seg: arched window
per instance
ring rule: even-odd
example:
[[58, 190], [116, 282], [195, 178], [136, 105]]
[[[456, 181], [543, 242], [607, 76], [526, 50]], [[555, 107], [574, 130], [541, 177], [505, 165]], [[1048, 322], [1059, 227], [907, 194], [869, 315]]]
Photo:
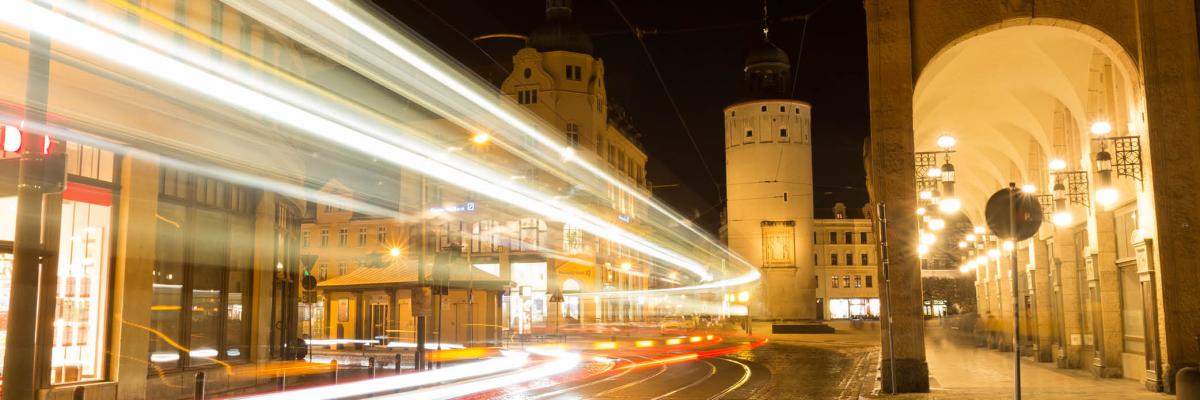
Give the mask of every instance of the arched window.
[[564, 280], [561, 287], [563, 292], [577, 292], [581, 291], [581, 284], [577, 280], [568, 278], [569, 279]]

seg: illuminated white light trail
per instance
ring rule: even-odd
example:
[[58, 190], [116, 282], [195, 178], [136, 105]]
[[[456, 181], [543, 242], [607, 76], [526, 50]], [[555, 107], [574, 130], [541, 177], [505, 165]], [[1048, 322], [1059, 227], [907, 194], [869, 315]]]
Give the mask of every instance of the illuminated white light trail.
[[[394, 163], [411, 168], [467, 189], [481, 192], [510, 204], [555, 220], [566, 222], [692, 272], [706, 282], [713, 277], [702, 264], [669, 250], [650, 243], [595, 216], [578, 209], [551, 205], [537, 197], [548, 197], [524, 187], [499, 186], [491, 183], [506, 181], [490, 172], [471, 168], [469, 163], [461, 162], [452, 167], [424, 156], [418, 149], [403, 148], [381, 140], [380, 136], [396, 137], [385, 132], [373, 137], [365, 135], [341, 122], [335, 122], [212, 74], [42, 8], [28, 3], [8, 3], [0, 18], [25, 29], [40, 31], [55, 39], [75, 46], [81, 50], [93, 53], [240, 108], [252, 110], [299, 130]], [[243, 82], [259, 83], [254, 78], [225, 69], [232, 76], [240, 77]], [[209, 59], [192, 59], [193, 62], [212, 64]], [[89, 14], [85, 8], [73, 11], [81, 15]], [[172, 52], [176, 55], [188, 56], [187, 52]], [[156, 41], [142, 40], [148, 44]]]
[[396, 400], [410, 400], [447, 399], [499, 389], [504, 387], [535, 380], [572, 371], [581, 363], [581, 356], [577, 353], [561, 352], [551, 361], [517, 372], [453, 383], [435, 387], [379, 397], [379, 399]]
[[279, 399], [304, 399], [321, 400], [353, 397], [406, 389], [438, 383], [472, 378], [519, 369], [529, 363], [529, 354], [522, 352], [503, 352], [503, 357], [453, 366], [422, 372], [334, 385], [242, 397], [238, 399], [270, 400]]
[[[429, 53], [414, 45], [405, 46], [385, 33], [386, 29], [375, 29], [385, 25], [358, 9], [351, 11], [325, 0], [310, 0], [309, 3], [382, 48], [485, 111], [498, 117], [538, 143], [545, 145], [551, 151], [556, 152], [566, 146], [538, 129], [526, 123], [507, 109], [493, 96], [485, 95], [446, 73], [433, 61], [421, 56]], [[694, 234], [696, 239], [701, 239], [723, 252], [725, 256], [749, 265], [746, 261], [725, 247], [712, 240], [710, 236], [696, 229], [691, 223], [660, 203], [635, 190], [624, 182], [585, 160], [577, 160], [576, 164], [604, 181], [617, 187], [629, 195], [654, 209]], [[272, 21], [263, 8], [275, 9], [278, 14], [290, 16], [304, 14], [303, 10], [295, 7], [297, 3], [267, 3], [238, 1], [234, 0], [235, 7], [253, 14], [267, 21]], [[298, 31], [297, 24], [289, 25], [276, 23], [274, 27], [282, 31]], [[323, 47], [303, 35], [296, 39], [316, 49]], [[374, 79], [377, 83], [396, 90], [395, 85], [380, 79]], [[355, 69], [365, 76], [374, 76], [366, 71]], [[346, 52], [346, 47], [338, 47], [335, 52]], [[325, 52], [331, 59], [337, 55]], [[366, 61], [372, 57], [360, 57]], [[392, 72], [391, 76], [401, 76]], [[389, 65], [380, 67], [386, 69]]]

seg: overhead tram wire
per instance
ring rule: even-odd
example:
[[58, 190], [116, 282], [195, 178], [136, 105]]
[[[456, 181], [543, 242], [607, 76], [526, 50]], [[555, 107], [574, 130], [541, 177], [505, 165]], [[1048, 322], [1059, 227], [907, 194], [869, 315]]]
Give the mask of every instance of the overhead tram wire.
[[661, 73], [642, 38], [641, 31], [635, 27], [621, 10], [614, 0], [607, 0], [632, 33], [639, 44], [652, 68], [655, 75], [659, 82], [661, 87], [691, 144], [706, 173], [713, 184], [719, 199], [723, 197], [721, 187], [711, 169], [682, 114]]
[[802, 30], [799, 49], [798, 48], [796, 59], [796, 68], [793, 69], [792, 85], [789, 94], [789, 98], [795, 98], [796, 84], [798, 79], [800, 60], [802, 56], [806, 38], [807, 26], [812, 16], [818, 12], [831, 2], [833, 0], [827, 0], [820, 4], [811, 11], [803, 15], [781, 18], [780, 21], [785, 22], [791, 21], [797, 19], [804, 19]]

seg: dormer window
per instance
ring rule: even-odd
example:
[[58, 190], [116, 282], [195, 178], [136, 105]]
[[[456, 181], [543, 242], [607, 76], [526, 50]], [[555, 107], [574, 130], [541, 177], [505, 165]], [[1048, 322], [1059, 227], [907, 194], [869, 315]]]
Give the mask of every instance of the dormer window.
[[573, 65], [565, 65], [565, 71], [566, 79], [568, 80], [581, 81], [582, 79], [581, 66]]
[[530, 89], [528, 90], [522, 90], [518, 91], [518, 104], [537, 104], [537, 89]]

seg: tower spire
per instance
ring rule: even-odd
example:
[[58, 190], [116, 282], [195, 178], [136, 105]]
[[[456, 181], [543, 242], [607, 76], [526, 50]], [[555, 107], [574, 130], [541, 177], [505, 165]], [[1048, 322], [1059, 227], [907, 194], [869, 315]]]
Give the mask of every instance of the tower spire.
[[764, 42], [769, 42], [769, 38], [768, 11], [768, 0], [763, 0], [762, 25], [762, 30]]

